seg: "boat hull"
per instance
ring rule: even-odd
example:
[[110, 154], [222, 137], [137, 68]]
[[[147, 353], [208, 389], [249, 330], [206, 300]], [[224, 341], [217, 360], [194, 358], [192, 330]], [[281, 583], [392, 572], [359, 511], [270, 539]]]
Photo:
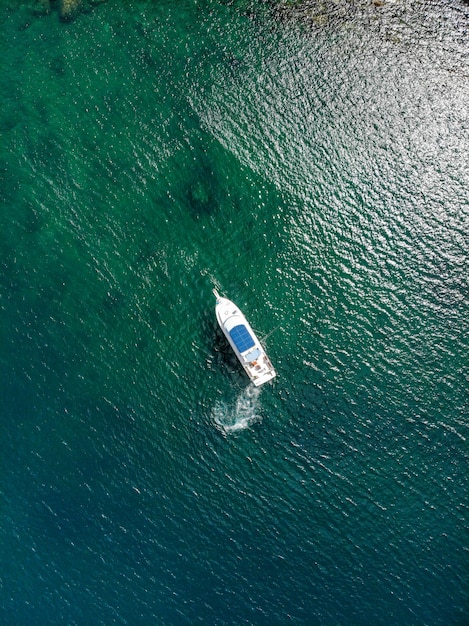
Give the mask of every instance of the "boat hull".
[[271, 380], [276, 376], [276, 372], [262, 345], [256, 336], [252, 328], [242, 312], [233, 302], [221, 296], [214, 290], [217, 300], [215, 310], [218, 323], [222, 331], [246, 373], [255, 386], [260, 386]]

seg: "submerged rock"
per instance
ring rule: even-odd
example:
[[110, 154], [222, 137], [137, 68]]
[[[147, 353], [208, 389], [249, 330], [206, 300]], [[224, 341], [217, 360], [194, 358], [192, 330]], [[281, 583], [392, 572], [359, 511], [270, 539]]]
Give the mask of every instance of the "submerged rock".
[[60, 0], [60, 5], [59, 9], [61, 20], [68, 21], [74, 18], [78, 12], [81, 8], [83, 4], [82, 0]]

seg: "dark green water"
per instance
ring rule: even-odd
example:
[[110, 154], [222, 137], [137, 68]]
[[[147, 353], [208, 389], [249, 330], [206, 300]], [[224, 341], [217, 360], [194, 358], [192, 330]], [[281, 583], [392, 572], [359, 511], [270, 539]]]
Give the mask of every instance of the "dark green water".
[[[0, 620], [1, 624], [468, 624], [469, 607], [468, 473], [469, 129], [468, 4], [463, 2], [410, 2], [310, 4], [280, 9], [260, 3], [180, 0], [176, 2], [105, 2], [63, 24], [53, 2], [51, 14], [38, 18], [26, 2], [1, 2], [0, 214], [1, 420]], [[215, 328], [213, 286], [239, 304], [260, 334], [271, 332], [266, 347], [279, 375], [274, 383], [253, 391]]]

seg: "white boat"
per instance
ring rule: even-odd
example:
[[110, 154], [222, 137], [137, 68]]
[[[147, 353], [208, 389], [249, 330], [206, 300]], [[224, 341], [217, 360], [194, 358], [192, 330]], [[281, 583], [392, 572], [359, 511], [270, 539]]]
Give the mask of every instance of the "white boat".
[[223, 297], [222, 298], [214, 288], [213, 292], [216, 298], [215, 312], [220, 327], [248, 376], [255, 386], [259, 386], [276, 377], [276, 372], [263, 347], [240, 309], [231, 301]]

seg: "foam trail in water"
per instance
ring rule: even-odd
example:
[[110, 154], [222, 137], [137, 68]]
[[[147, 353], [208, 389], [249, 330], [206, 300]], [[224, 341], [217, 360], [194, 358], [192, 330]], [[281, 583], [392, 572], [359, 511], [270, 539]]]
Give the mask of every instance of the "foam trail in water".
[[259, 413], [259, 398], [261, 389], [249, 384], [246, 388], [239, 392], [234, 402], [225, 402], [221, 401], [216, 403], [212, 410], [212, 417], [216, 424], [225, 432], [230, 433], [245, 429], [261, 419]]

